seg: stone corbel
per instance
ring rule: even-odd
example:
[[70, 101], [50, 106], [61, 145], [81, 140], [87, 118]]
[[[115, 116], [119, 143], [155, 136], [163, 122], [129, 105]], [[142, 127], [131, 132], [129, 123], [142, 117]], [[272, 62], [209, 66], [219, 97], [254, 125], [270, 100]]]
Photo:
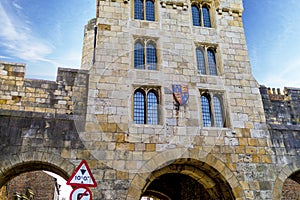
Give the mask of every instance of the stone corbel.
[[166, 2], [162, 1], [161, 4], [162, 8], [166, 8]]
[[187, 10], [188, 8], [188, 4], [187, 3], [183, 3], [183, 10]]
[[161, 1], [160, 3], [162, 7], [162, 8], [166, 8], [167, 6], [167, 5], [173, 8], [174, 9], [179, 9], [183, 8], [181, 9], [185, 11], [188, 9], [188, 4], [184, 2], [167, 1], [166, 1]]
[[222, 9], [221, 8], [217, 8], [217, 11], [219, 15], [222, 15]]
[[225, 8], [227, 7], [221, 8], [220, 7], [216, 9], [217, 13], [220, 15], [222, 15], [223, 12], [229, 12], [227, 13], [231, 16], [233, 16], [233, 14], [236, 14], [240, 17], [242, 17], [243, 10], [239, 9]]

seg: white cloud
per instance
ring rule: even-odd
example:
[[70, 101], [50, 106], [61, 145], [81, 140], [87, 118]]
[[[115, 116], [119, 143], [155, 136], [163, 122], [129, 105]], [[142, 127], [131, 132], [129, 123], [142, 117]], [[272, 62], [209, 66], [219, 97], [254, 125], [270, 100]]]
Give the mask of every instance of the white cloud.
[[300, 78], [299, 80], [300, 74], [300, 69], [299, 71], [300, 63], [300, 59], [296, 59], [288, 63], [284, 66], [275, 70], [270, 70], [266, 73], [264, 75], [264, 81], [260, 83], [265, 85], [268, 87], [274, 87], [278, 88], [289, 87], [299, 87], [300, 83]]
[[20, 10], [24, 9], [18, 4], [14, 1], [13, 3], [12, 3], [14, 7]]
[[[35, 37], [31, 30], [28, 23], [21, 23], [22, 20], [17, 18], [13, 13], [6, 10], [0, 1], [0, 26], [5, 28], [0, 29], [0, 39], [2, 47], [7, 52], [12, 56], [14, 56], [26, 61], [47, 61], [46, 56], [53, 52], [53, 46], [39, 38]], [[13, 4], [18, 10], [22, 7], [17, 4]]]
[[7, 56], [0, 55], [0, 59], [13, 59], [11, 57]]

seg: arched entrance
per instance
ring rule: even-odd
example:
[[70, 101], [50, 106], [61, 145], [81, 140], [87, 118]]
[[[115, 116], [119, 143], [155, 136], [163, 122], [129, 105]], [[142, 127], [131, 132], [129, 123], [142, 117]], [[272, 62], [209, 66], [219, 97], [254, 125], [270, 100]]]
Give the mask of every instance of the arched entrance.
[[[0, 199], [30, 199], [34, 197], [34, 199], [53, 199], [53, 197], [57, 197], [62, 196], [62, 193], [67, 191], [60, 188], [65, 182], [68, 178], [70, 174], [70, 169], [74, 168], [73, 164], [62, 158], [56, 157], [57, 159], [46, 161], [40, 160], [36, 160], [17, 162], [14, 164], [5, 162], [8, 165], [2, 166], [0, 177]], [[69, 193], [70, 188], [63, 188], [68, 190]]]
[[34, 171], [40, 171], [44, 170], [47, 171], [52, 172], [66, 179], [69, 177], [68, 172], [56, 166], [56, 165], [44, 162], [36, 161], [29, 161], [31, 162], [26, 162], [18, 164], [7, 170], [0, 178], [0, 187], [1, 187], [10, 180], [19, 175], [23, 173]]
[[198, 161], [189, 159], [179, 159], [165, 167], [153, 172], [148, 179], [147, 183], [142, 192], [141, 200], [142, 199], [147, 197], [149, 199], [172, 200], [214, 199], [235, 199], [231, 188], [221, 173], [220, 173], [212, 167], [207, 164], [203, 162]]
[[300, 199], [300, 170], [298, 170], [290, 175], [285, 181], [282, 188], [282, 199]]
[[300, 159], [295, 159], [294, 161], [282, 167], [282, 168], [276, 179], [274, 184], [273, 197], [272, 199], [287, 199], [286, 196], [294, 193], [295, 189], [291, 189], [295, 187], [299, 196], [299, 192], [298, 188], [300, 184]]

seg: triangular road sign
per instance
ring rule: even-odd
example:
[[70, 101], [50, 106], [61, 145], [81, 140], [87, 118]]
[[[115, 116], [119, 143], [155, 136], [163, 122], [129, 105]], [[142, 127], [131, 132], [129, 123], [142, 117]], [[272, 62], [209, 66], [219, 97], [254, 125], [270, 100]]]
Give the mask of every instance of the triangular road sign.
[[82, 161], [75, 170], [73, 174], [70, 177], [67, 182], [67, 185], [83, 187], [96, 187], [97, 185], [97, 184], [86, 161], [84, 160], [82, 160]]

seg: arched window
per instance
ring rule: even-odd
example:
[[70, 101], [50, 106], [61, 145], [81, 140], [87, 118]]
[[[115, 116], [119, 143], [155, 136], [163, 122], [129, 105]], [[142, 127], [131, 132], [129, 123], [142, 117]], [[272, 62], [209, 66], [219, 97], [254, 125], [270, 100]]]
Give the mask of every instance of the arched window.
[[158, 99], [156, 93], [154, 91], [150, 91], [147, 96], [148, 105], [147, 106], [147, 112], [148, 116], [147, 121], [148, 119], [148, 124], [158, 124]]
[[211, 118], [211, 114], [210, 101], [208, 96], [206, 95], [202, 95], [201, 98], [202, 117], [203, 126], [206, 127], [211, 127], [212, 123]]
[[135, 125], [136, 124], [159, 124], [159, 104], [158, 93], [157, 89], [140, 88], [134, 92], [134, 112], [133, 116]]
[[213, 98], [214, 113], [215, 123], [216, 128], [217, 127], [224, 127], [223, 112], [221, 104], [221, 101], [219, 97], [215, 96]]
[[211, 24], [210, 7], [210, 6], [205, 4], [203, 5], [200, 3], [195, 3], [191, 5], [192, 13], [192, 17], [193, 25], [196, 26], [208, 27], [212, 27]]
[[144, 4], [143, 0], [135, 0], [134, 3], [134, 18], [137, 19], [143, 20], [144, 18]]
[[205, 93], [202, 93], [201, 98], [201, 105], [202, 119], [203, 127], [217, 127], [221, 128], [226, 126], [224, 118], [225, 118], [223, 107], [222, 96], [223, 95], [219, 93], [221, 92], [214, 92], [212, 91], [208, 93], [206, 91], [202, 91]]
[[207, 52], [208, 62], [208, 66], [210, 75], [217, 75], [216, 62], [214, 51], [210, 49], [208, 49]]
[[196, 54], [197, 70], [199, 74], [206, 75], [218, 75], [218, 70], [216, 58], [216, 51], [215, 47], [205, 45], [198, 45], [198, 47], [196, 49]]
[[155, 19], [155, 11], [154, 2], [151, 0], [146, 0], [146, 20], [150, 21], [154, 21]]
[[155, 4], [154, 0], [134, 0], [134, 19], [144, 20], [145, 18], [148, 21], [155, 21]]
[[137, 69], [142, 69], [157, 70], [157, 53], [155, 43], [154, 41], [145, 39], [138, 39], [134, 46], [134, 68]]
[[204, 27], [211, 27], [211, 23], [209, 9], [207, 5], [203, 6], [202, 8], [203, 24]]
[[144, 124], [145, 122], [145, 93], [144, 95], [143, 91], [137, 90], [134, 94], [134, 123], [137, 124]]
[[136, 42], [134, 48], [134, 68], [137, 69], [143, 69], [145, 68], [144, 63], [145, 65], [144, 47], [142, 43], [138, 42]]
[[147, 59], [146, 57], [147, 63], [147, 68], [150, 70], [156, 70], [157, 57], [156, 53], [156, 49], [154, 45], [150, 43], [148, 44], [147, 45], [146, 51]]
[[201, 26], [201, 19], [199, 9], [196, 5], [192, 5], [192, 13], [193, 25], [196, 26]]
[[197, 66], [198, 73], [202, 74], [206, 74], [205, 60], [204, 57], [203, 51], [199, 48], [196, 49]]

